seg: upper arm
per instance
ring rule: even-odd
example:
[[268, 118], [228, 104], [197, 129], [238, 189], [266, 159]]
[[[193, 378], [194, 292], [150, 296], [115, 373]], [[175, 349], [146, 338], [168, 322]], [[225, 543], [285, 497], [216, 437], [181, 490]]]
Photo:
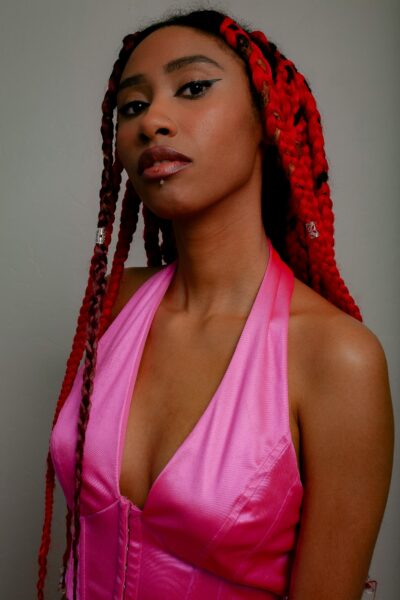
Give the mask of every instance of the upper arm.
[[316, 598], [327, 600], [360, 600], [386, 504], [391, 479], [394, 438], [394, 425], [385, 355], [377, 338], [365, 326], [341, 316], [315, 340], [312, 369], [308, 361], [307, 395], [301, 403], [299, 410], [304, 495], [298, 542], [292, 572], [289, 599], [294, 600], [310, 600]]

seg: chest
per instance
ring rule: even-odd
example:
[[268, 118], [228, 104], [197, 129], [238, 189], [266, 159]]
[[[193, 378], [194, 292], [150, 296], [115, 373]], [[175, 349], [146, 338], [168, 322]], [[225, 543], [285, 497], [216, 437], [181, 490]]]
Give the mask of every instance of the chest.
[[[210, 320], [199, 324], [190, 323], [182, 316], [172, 318], [159, 311], [149, 331], [141, 358], [129, 409], [123, 448], [120, 476], [120, 492], [140, 508], [144, 506], [152, 485], [204, 414], [225, 375], [240, 338], [246, 319], [236, 317]], [[288, 369], [289, 385], [289, 413], [291, 434], [299, 465], [299, 430], [296, 415], [296, 406], [290, 390], [295, 389], [295, 384], [289, 380], [293, 369]], [[289, 343], [289, 352], [294, 350]], [[289, 357], [289, 365], [294, 357]]]

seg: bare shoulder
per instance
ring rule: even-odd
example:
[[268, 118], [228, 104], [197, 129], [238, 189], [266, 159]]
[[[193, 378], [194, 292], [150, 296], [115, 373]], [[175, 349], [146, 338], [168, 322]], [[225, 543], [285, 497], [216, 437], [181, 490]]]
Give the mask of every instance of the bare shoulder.
[[299, 541], [291, 585], [291, 595], [300, 600], [315, 597], [346, 599], [360, 597], [385, 509], [392, 472], [394, 440], [394, 423], [385, 353], [377, 336], [366, 326], [334, 306], [296, 279], [289, 322], [289, 331], [299, 387], [298, 402], [298, 419], [300, 431], [302, 472], [304, 495]]
[[301, 404], [304, 411], [314, 396], [308, 392], [313, 389], [318, 389], [318, 396], [329, 388], [349, 385], [352, 381], [364, 387], [373, 384], [380, 386], [387, 383], [387, 362], [381, 342], [375, 334], [364, 324], [339, 309], [300, 281], [296, 279], [292, 303], [290, 324], [293, 344], [298, 348], [297, 358], [306, 387], [301, 394]]
[[296, 279], [289, 324], [292, 348], [292, 355], [296, 357], [296, 366], [298, 387], [297, 402], [297, 410], [300, 427], [305, 430], [310, 420], [322, 420], [335, 418], [341, 420], [350, 417], [351, 411], [354, 419], [353, 424], [361, 423], [358, 413], [369, 414], [371, 419], [375, 417], [386, 418], [386, 427], [390, 426], [391, 408], [387, 360], [381, 342], [375, 334], [365, 325], [333, 305], [303, 283]]
[[[132, 296], [147, 279], [164, 267], [162, 266], [155, 267], [128, 267], [124, 269], [119, 288], [117, 297], [112, 309], [110, 322], [112, 322]], [[107, 280], [110, 278], [107, 275]]]

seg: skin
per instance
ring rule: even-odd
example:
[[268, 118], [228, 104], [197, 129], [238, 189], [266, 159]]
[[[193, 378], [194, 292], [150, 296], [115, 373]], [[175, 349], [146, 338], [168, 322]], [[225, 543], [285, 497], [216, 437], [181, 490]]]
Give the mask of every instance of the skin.
[[[118, 97], [118, 110], [135, 100], [137, 115], [118, 114], [117, 153], [142, 200], [155, 214], [172, 220], [179, 258], [178, 269], [155, 315], [143, 354], [135, 386], [135, 409], [129, 416], [124, 451], [121, 485], [138, 505], [143, 504], [154, 480], [200, 418], [225, 371], [252, 304], [269, 258], [261, 216], [261, 193], [262, 125], [252, 105], [246, 72], [239, 57], [202, 32], [175, 26], [155, 31], [134, 50], [120, 79], [143, 72], [148, 81], [138, 87], [123, 89]], [[386, 503], [392, 471], [394, 428], [386, 359], [378, 338], [365, 326], [335, 307], [296, 278], [290, 308], [288, 338], [288, 379], [291, 431], [304, 489], [300, 529], [290, 585], [290, 600], [360, 600]], [[194, 160], [190, 167], [166, 180], [164, 186], [143, 180], [136, 172], [140, 152], [156, 144], [169, 145]], [[113, 319], [141, 284], [159, 269], [141, 267], [125, 269], [118, 298], [113, 309]], [[174, 58], [201, 53], [217, 61], [224, 69], [208, 64], [193, 64], [167, 74], [163, 72], [163, 65]], [[220, 79], [195, 99], [193, 88], [181, 89], [188, 81]]]

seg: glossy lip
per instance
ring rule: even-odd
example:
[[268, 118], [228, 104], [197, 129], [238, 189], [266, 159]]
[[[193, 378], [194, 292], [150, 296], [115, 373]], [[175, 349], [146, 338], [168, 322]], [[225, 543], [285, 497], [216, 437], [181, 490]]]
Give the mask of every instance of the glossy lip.
[[192, 159], [178, 152], [173, 148], [169, 146], [154, 146], [147, 149], [141, 154], [139, 158], [137, 171], [139, 175], [142, 175], [145, 169], [152, 166], [157, 161], [167, 160], [172, 162], [191, 163]]
[[176, 173], [177, 173], [191, 165], [191, 163], [187, 162], [175, 161], [171, 161], [166, 163], [162, 163], [158, 165], [154, 165], [145, 169], [142, 175], [143, 179], [150, 181], [158, 181], [161, 179], [165, 179]]

